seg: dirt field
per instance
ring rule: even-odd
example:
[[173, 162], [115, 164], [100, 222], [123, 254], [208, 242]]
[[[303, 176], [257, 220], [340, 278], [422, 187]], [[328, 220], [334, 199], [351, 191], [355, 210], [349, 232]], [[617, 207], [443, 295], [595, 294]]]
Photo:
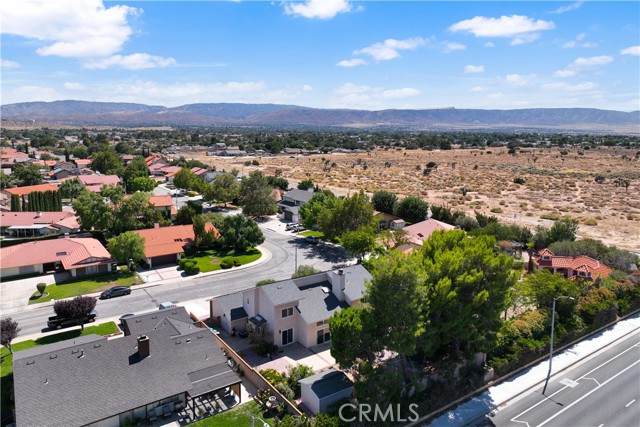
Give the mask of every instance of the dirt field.
[[[539, 224], [551, 225], [549, 218], [568, 216], [580, 219], [579, 236], [595, 238], [624, 249], [640, 252], [640, 161], [635, 158], [635, 150], [604, 147], [585, 151], [571, 149], [563, 156], [560, 148], [522, 149], [515, 155], [509, 155], [506, 149], [431, 151], [394, 149], [357, 154], [228, 158], [196, 155], [195, 158], [227, 171], [236, 168], [245, 174], [258, 168], [267, 174], [274, 174], [277, 168], [293, 185], [299, 180], [310, 178], [322, 187], [343, 194], [362, 189], [368, 192], [384, 189], [403, 195], [419, 195], [432, 204], [445, 204], [471, 214], [476, 210], [486, 213], [492, 213], [505, 222], [514, 222], [534, 228]], [[614, 184], [614, 179], [625, 176], [631, 183], [628, 189]], [[425, 176], [423, 171], [428, 162], [436, 162], [438, 166]], [[245, 160], [259, 160], [260, 166], [244, 166]], [[599, 174], [606, 178], [604, 183], [598, 184], [594, 179]], [[513, 183], [515, 177], [525, 178], [525, 184]], [[464, 197], [462, 188], [466, 188], [467, 192]], [[194, 153], [185, 153], [188, 158]]]

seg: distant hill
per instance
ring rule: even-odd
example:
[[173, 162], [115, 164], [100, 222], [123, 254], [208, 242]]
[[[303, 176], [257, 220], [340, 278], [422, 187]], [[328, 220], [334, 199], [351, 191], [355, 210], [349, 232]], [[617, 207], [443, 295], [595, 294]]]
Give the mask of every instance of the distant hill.
[[487, 130], [511, 129], [544, 130], [567, 130], [583, 132], [593, 132], [640, 133], [640, 111], [626, 112], [585, 108], [541, 108], [506, 110], [458, 109], [390, 110], [375, 111], [343, 109], [318, 109], [291, 105], [226, 103], [190, 104], [172, 108], [130, 103], [109, 103], [66, 100], [68, 101], [18, 103], [0, 106], [0, 114], [4, 120], [32, 122], [47, 122], [67, 125], [88, 126], [212, 126], [220, 125], [259, 126], [370, 128], [392, 128], [418, 130], [482, 129]]

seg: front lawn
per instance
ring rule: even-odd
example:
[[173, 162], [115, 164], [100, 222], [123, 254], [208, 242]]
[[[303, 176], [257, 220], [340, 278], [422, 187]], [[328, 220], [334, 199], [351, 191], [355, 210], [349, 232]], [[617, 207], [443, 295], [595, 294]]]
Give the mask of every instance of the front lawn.
[[301, 236], [306, 236], [304, 237], [311, 236], [316, 237], [320, 239], [323, 239], [324, 237], [324, 233], [320, 231], [307, 230], [300, 233], [298, 234]]
[[[83, 331], [76, 329], [41, 337], [35, 340], [29, 340], [17, 342], [12, 346], [14, 353], [23, 350], [39, 346], [79, 337], [91, 334], [108, 335], [121, 331], [113, 321], [99, 325], [85, 327]], [[2, 423], [4, 426], [6, 414], [10, 414], [14, 404], [10, 401], [9, 397], [13, 387], [13, 367], [12, 363], [13, 357], [7, 348], [3, 347], [0, 350], [0, 356], [1, 362], [0, 366], [1, 402]]]
[[213, 271], [222, 269], [220, 265], [224, 258], [228, 257], [237, 264], [242, 265], [255, 261], [261, 257], [261, 252], [255, 248], [251, 248], [246, 251], [236, 254], [235, 250], [211, 250], [201, 251], [192, 256], [186, 258], [196, 261], [196, 265], [200, 268], [201, 273]]
[[[265, 421], [272, 427], [274, 424], [273, 419], [266, 419], [259, 406], [254, 400], [240, 405], [230, 410], [225, 411], [188, 425], [190, 427], [227, 427], [252, 426], [251, 416], [259, 417]], [[256, 419], [256, 426], [262, 425], [260, 421]]]
[[[97, 277], [82, 279], [75, 279], [49, 285], [45, 289], [45, 296], [39, 297], [39, 292], [34, 292], [29, 301], [29, 304], [34, 304], [63, 299], [91, 293], [101, 292], [113, 286], [131, 286], [136, 284], [137, 273], [122, 272]], [[138, 283], [142, 283], [142, 279], [138, 279]]]

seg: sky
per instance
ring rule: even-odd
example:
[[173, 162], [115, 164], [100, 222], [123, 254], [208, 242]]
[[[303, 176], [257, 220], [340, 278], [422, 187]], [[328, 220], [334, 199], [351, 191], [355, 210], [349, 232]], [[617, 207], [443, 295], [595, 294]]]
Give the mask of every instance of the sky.
[[187, 104], [225, 102], [289, 104], [321, 108], [387, 109], [464, 108], [496, 109], [578, 107], [631, 111], [640, 110], [640, 1], [516, 2], [302, 0], [298, 1], [124, 1], [83, 0], [11, 0], [0, 4], [1, 57], [0, 104], [32, 101], [77, 100], [139, 103], [172, 107]]

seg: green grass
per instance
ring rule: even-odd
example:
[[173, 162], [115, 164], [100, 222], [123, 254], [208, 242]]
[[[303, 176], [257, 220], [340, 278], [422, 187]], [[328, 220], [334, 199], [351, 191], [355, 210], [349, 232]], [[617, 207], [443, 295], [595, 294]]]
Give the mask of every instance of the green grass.
[[300, 236], [313, 236], [322, 239], [324, 238], [324, 236], [323, 232], [319, 231], [316, 231], [309, 230], [299, 233]]
[[[99, 325], [85, 327], [83, 331], [76, 329], [41, 337], [35, 340], [29, 340], [17, 342], [12, 346], [14, 353], [20, 351], [31, 348], [91, 334], [108, 335], [121, 331], [113, 321]], [[12, 376], [13, 372], [12, 357], [8, 349], [3, 346], [0, 350], [0, 356], [1, 362], [0, 366], [1, 400], [1, 407], [0, 411], [3, 415], [2, 421], [4, 425], [5, 418], [5, 414], [10, 414], [13, 405], [9, 398], [13, 385], [13, 380]]]
[[223, 258], [230, 257], [239, 264], [242, 265], [252, 262], [260, 258], [261, 254], [259, 250], [254, 248], [250, 248], [245, 252], [236, 254], [234, 250], [208, 250], [199, 252], [191, 257], [186, 257], [189, 259], [195, 260], [197, 265], [202, 273], [221, 269], [220, 264]]
[[[254, 400], [240, 405], [232, 409], [204, 419], [188, 425], [191, 427], [228, 427], [251, 426], [251, 415], [264, 419], [270, 426], [274, 425], [273, 419], [267, 419], [260, 409], [258, 405]], [[257, 420], [256, 425], [261, 425], [261, 423]]]
[[[102, 276], [81, 280], [71, 280], [49, 285], [45, 289], [46, 296], [40, 297], [37, 291], [30, 297], [29, 304], [36, 304], [50, 301], [53, 299], [58, 300], [86, 294], [99, 292], [107, 289], [113, 286], [131, 286], [136, 284], [136, 274], [127, 273], [118, 273]], [[142, 283], [141, 279], [138, 283]]]

